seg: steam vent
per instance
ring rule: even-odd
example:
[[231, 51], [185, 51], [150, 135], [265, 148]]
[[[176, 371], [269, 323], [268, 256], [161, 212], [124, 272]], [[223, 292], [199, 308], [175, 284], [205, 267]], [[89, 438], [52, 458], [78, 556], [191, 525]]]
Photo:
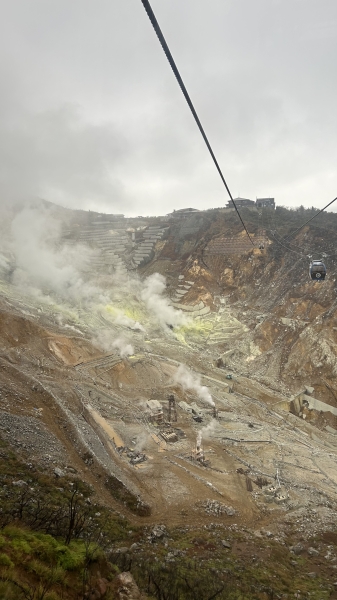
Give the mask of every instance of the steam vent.
[[[221, 598], [337, 598], [337, 382], [336, 213], [323, 214], [292, 237], [292, 248], [301, 248], [301, 253], [326, 258], [327, 278], [320, 283], [309, 279], [308, 264], [276, 241], [296, 230], [304, 220], [302, 213], [264, 203], [260, 204], [242, 205], [251, 243], [231, 207], [202, 211], [190, 208], [164, 216], [128, 218], [122, 215], [69, 210], [43, 201], [7, 211], [1, 222], [0, 279], [0, 596], [9, 599], [37, 588], [42, 572], [42, 559], [28, 533], [20, 546], [20, 569], [15, 565], [14, 526], [39, 535], [50, 534], [62, 547], [54, 564], [71, 583], [66, 560], [74, 566], [90, 544], [102, 543], [104, 562], [99, 553], [80, 567], [87, 574], [81, 598], [121, 598], [123, 584], [130, 593], [122, 598]], [[52, 598], [76, 598], [62, 584], [51, 583]], [[15, 586], [14, 580], [24, 587], [4, 597], [1, 585]], [[74, 522], [67, 521], [75, 505], [82, 508]], [[199, 574], [197, 596], [188, 590]], [[37, 512], [37, 506], [52, 511], [50, 519]], [[54, 516], [54, 493], [61, 517]], [[167, 596], [166, 581], [172, 581], [171, 596]]]

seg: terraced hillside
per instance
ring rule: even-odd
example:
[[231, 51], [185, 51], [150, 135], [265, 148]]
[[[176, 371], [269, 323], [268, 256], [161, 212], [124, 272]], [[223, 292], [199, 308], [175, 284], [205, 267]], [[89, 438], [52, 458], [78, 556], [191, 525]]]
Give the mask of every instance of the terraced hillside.
[[[298, 233], [289, 244], [280, 237], [295, 228], [303, 215], [289, 213], [288, 226], [285, 212], [244, 214], [256, 246], [247, 249], [234, 214], [224, 211], [210, 211], [184, 218], [132, 219], [65, 214], [64, 219], [50, 207], [42, 209], [44, 226], [37, 231], [33, 226], [36, 261], [31, 269], [20, 253], [20, 239], [10, 227], [2, 249], [0, 292], [0, 436], [27, 461], [37, 463], [59, 478], [71, 473], [90, 484], [103, 505], [123, 512], [134, 523], [201, 526], [218, 521], [223, 526], [257, 530], [268, 528], [277, 537], [293, 526], [304, 539], [332, 529], [337, 513], [336, 439], [337, 425], [336, 357], [337, 327], [335, 231], [324, 219]], [[308, 281], [308, 254], [327, 255], [328, 276], [324, 284]], [[223, 239], [230, 239], [233, 252], [223, 252]], [[45, 238], [46, 223], [59, 222]], [[34, 243], [26, 237], [27, 249]], [[307, 516], [315, 509], [315, 519]]]

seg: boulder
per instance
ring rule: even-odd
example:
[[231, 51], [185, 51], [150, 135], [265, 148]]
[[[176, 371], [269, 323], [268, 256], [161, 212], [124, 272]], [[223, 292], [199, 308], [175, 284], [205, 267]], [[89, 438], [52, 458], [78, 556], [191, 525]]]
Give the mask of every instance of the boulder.
[[138, 549], [139, 545], [137, 543], [133, 543], [130, 547], [130, 551], [134, 551]]
[[304, 550], [304, 546], [300, 543], [298, 543], [290, 548], [291, 551], [296, 555], [297, 555], [301, 554]]
[[141, 593], [133, 577], [130, 572], [121, 572], [116, 578], [114, 582], [116, 591], [116, 600], [146, 600], [146, 596]]
[[106, 594], [107, 590], [108, 581], [104, 578], [98, 578], [96, 585], [98, 591], [100, 592], [102, 598]]
[[157, 539], [161, 539], [167, 535], [166, 529], [165, 525], [157, 525], [152, 529], [151, 534], [152, 541], [154, 541]]
[[64, 477], [65, 475], [64, 470], [63, 472], [60, 468], [56, 467], [54, 469], [54, 473], [56, 477]]
[[12, 485], [19, 487], [23, 487], [28, 485], [25, 481], [21, 480], [16, 480], [18, 481], [14, 481], [13, 480]]

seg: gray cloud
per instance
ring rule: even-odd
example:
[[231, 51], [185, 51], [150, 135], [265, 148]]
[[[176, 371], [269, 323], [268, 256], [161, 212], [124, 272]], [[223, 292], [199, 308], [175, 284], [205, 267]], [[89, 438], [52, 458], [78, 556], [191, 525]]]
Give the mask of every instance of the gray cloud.
[[[0, 81], [0, 192], [2, 200], [39, 195], [68, 206], [134, 214], [161, 214], [183, 206], [207, 207], [224, 205], [228, 199], [140, 1], [82, 0], [51, 2], [43, 0], [18, 1], [2, 4], [0, 26]], [[152, 0], [153, 7], [233, 194], [251, 197], [273, 195], [279, 204], [322, 206], [335, 196], [337, 187], [336, 162], [335, 58], [337, 51], [337, 6], [335, 0], [235, 0], [204, 2], [200, 0]]]
[[40, 196], [68, 206], [87, 208], [89, 202], [105, 203], [110, 196], [112, 202], [123, 198], [123, 185], [114, 174], [114, 168], [122, 159], [127, 144], [122, 136], [110, 126], [106, 126], [84, 123], [73, 106], [65, 106], [60, 109], [36, 114], [19, 114], [15, 122], [0, 122], [0, 195], [5, 200], [21, 200]]

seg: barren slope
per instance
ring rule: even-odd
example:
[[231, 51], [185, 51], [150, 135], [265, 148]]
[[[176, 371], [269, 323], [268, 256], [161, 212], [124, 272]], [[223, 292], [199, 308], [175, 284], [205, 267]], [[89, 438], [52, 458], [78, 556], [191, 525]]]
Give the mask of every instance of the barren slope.
[[[218, 519], [225, 523], [281, 530], [296, 521], [303, 530], [307, 511], [316, 506], [316, 519], [306, 524], [307, 532], [330, 528], [336, 516], [336, 415], [305, 407], [295, 416], [291, 398], [307, 386], [315, 387], [313, 397], [337, 409], [335, 393], [337, 321], [334, 262], [330, 260], [329, 276], [323, 284], [308, 281], [307, 260], [266, 237], [265, 250], [251, 249], [225, 255], [206, 252], [212, 240], [234, 236], [240, 246], [243, 235], [227, 215], [206, 213], [191, 221], [171, 222], [165, 238], [156, 233], [152, 258], [138, 269], [142, 281], [155, 272], [165, 275], [168, 285], [165, 296], [190, 319], [170, 329], [171, 323], [157, 321], [136, 281], [123, 290], [129, 272], [119, 284], [103, 269], [98, 276], [105, 289], [118, 285], [112, 304], [82, 305], [58, 297], [36, 296], [19, 288], [9, 274], [1, 281], [0, 342], [0, 419], [1, 435], [23, 454], [27, 461], [38, 461], [49, 469], [70, 470], [93, 485], [101, 501], [124, 511], [135, 521], [202, 524]], [[301, 247], [314, 246], [319, 251], [330, 251], [334, 236], [329, 231], [322, 243], [322, 232], [315, 228], [301, 232], [295, 242]], [[134, 353], [124, 358], [120, 343], [106, 351], [95, 342], [100, 331], [113, 343], [122, 339], [132, 343]], [[181, 385], [175, 377], [180, 364], [187, 365], [199, 387]], [[168, 394], [174, 394], [177, 420], [169, 412]], [[97, 285], [98, 274], [91, 271], [83, 285]], [[206, 385], [215, 405], [204, 401], [200, 388]], [[163, 416], [154, 415], [150, 400], [159, 401]], [[259, 230], [252, 220], [252, 235], [259, 239]], [[159, 225], [148, 223], [158, 233]], [[89, 246], [96, 245], [91, 236]]]

